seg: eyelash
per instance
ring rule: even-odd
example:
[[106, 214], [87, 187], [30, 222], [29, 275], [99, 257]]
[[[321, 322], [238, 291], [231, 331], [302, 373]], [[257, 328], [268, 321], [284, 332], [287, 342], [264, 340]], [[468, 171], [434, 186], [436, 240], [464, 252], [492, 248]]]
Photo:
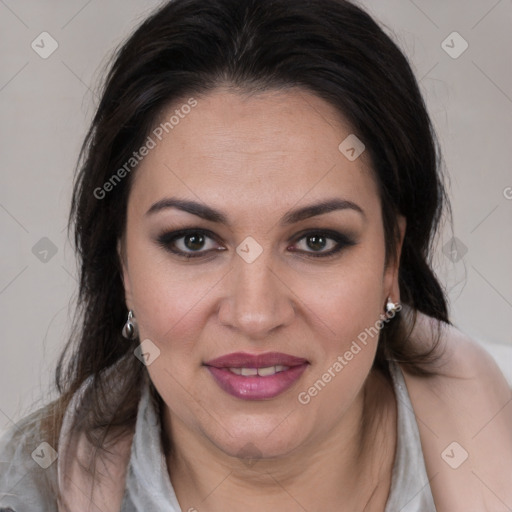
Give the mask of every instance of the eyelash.
[[[196, 228], [197, 229], [190, 228], [177, 231], [163, 233], [157, 237], [157, 243], [166, 250], [180, 257], [187, 259], [204, 257], [210, 252], [215, 251], [215, 249], [201, 252], [198, 251], [189, 253], [179, 250], [172, 249], [173, 244], [178, 240], [190, 234], [199, 234], [215, 240], [217, 237], [211, 232], [207, 230]], [[355, 240], [348, 236], [338, 232], [330, 230], [311, 230], [301, 234], [293, 243], [295, 244], [309, 236], [320, 234], [330, 240], [334, 240], [338, 246], [325, 253], [318, 253], [306, 251], [292, 251], [295, 252], [302, 252], [306, 257], [319, 258], [326, 258], [333, 257], [344, 248], [352, 246], [356, 244]]]

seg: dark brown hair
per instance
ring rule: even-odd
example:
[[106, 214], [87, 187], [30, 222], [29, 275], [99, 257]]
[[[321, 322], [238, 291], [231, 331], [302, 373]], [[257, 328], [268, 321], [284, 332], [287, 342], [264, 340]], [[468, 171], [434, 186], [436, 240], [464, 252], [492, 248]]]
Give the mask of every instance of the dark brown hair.
[[[408, 222], [400, 260], [399, 281], [401, 300], [414, 313], [419, 311], [450, 325], [445, 294], [430, 266], [433, 240], [448, 203], [442, 177], [438, 146], [422, 96], [408, 61], [394, 42], [365, 11], [345, 0], [172, 0], [150, 16], [116, 52], [101, 95], [100, 102], [81, 151], [71, 206], [69, 229], [74, 225], [74, 240], [80, 264], [79, 294], [74, 329], [56, 370], [56, 384], [61, 396], [53, 405], [54, 414], [48, 428], [56, 445], [60, 419], [72, 395], [89, 376], [95, 376], [80, 421], [84, 431], [133, 428], [145, 368], [133, 354], [135, 346], [120, 334], [127, 315], [117, 244], [124, 234], [128, 196], [135, 169], [100, 199], [96, 193], [145, 141], [166, 105], [189, 96], [200, 97], [220, 86], [245, 93], [297, 87], [313, 93], [335, 107], [366, 146], [380, 194], [386, 242], [386, 263], [393, 256], [398, 236], [397, 213], [404, 215]], [[410, 341], [411, 325], [399, 314], [382, 329], [374, 366], [386, 374], [388, 358], [400, 361], [413, 373], [425, 375], [435, 374], [433, 349], [424, 354]], [[108, 404], [109, 386], [101, 377], [102, 371], [117, 362], [119, 366], [118, 380], [124, 387], [123, 399], [113, 407]], [[95, 437], [93, 441], [101, 447], [102, 438]]]

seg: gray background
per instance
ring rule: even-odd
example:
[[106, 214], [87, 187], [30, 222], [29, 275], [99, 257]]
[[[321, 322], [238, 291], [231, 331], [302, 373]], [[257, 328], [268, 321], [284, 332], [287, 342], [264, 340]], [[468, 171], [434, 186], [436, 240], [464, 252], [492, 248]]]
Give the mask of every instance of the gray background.
[[[76, 262], [65, 232], [73, 174], [80, 146], [98, 99], [96, 94], [102, 70], [111, 52], [159, 2], [147, 0], [44, 0], [0, 0], [1, 65], [0, 70], [1, 147], [0, 226], [2, 235], [0, 281], [0, 332], [2, 351], [0, 362], [0, 430], [55, 395], [50, 393], [55, 363], [70, 328], [70, 315], [76, 295]], [[450, 297], [452, 318], [456, 326], [480, 342], [512, 345], [512, 138], [512, 78], [510, 49], [512, 45], [512, 0], [365, 0], [360, 3], [381, 22], [410, 58], [438, 132], [451, 185], [449, 190], [454, 213], [454, 234], [447, 224], [439, 239], [434, 265]], [[43, 60], [30, 45], [45, 30], [59, 43], [56, 52]], [[461, 50], [463, 41], [450, 35], [456, 30], [470, 46], [457, 58], [452, 58], [443, 47], [453, 53]], [[497, 358], [501, 366], [511, 364], [509, 351], [497, 351]]]

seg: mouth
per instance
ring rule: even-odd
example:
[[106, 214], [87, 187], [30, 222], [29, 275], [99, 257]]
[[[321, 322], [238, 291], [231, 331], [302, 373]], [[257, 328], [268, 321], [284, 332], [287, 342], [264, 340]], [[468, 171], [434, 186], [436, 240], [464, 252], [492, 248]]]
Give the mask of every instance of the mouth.
[[245, 377], [254, 376], [259, 375], [257, 376], [264, 377], [269, 376], [284, 371], [288, 370], [290, 367], [282, 365], [275, 365], [262, 368], [242, 367], [243, 368], [231, 367], [226, 369], [237, 375], [241, 375]]
[[264, 400], [276, 397], [291, 387], [299, 379], [310, 363], [306, 359], [276, 352], [256, 355], [238, 352], [226, 355], [209, 361], [204, 364], [220, 388], [227, 393], [238, 398], [246, 400]]

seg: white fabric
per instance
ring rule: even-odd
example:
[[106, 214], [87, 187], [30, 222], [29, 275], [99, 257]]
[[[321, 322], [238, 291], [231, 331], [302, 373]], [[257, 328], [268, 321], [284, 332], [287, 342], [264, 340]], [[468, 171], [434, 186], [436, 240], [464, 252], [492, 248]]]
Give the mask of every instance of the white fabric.
[[401, 369], [396, 363], [391, 362], [390, 367], [397, 403], [397, 445], [390, 494], [386, 505], [385, 512], [437, 512], [434, 503], [426, 471], [416, 419]]
[[181, 512], [175, 493], [169, 478], [166, 462], [161, 441], [161, 426], [156, 404], [150, 395], [149, 384], [143, 389], [136, 422], [135, 435], [133, 441], [130, 461], [126, 481], [126, 491], [121, 512], [148, 511], [171, 512]]

